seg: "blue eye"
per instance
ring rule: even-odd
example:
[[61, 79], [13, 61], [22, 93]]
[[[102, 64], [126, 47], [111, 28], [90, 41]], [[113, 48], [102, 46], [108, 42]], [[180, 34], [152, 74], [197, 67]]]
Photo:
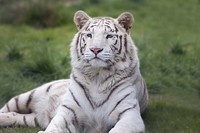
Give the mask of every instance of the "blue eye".
[[92, 34], [88, 33], [87, 36], [88, 37], [92, 38]]
[[113, 35], [108, 34], [106, 37], [106, 39], [111, 38], [113, 38]]

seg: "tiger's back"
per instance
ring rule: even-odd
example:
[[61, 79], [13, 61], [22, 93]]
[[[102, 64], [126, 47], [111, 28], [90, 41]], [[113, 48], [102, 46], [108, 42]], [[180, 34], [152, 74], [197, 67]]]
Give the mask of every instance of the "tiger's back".
[[57, 133], [62, 132], [73, 133], [77, 133], [81, 131], [89, 133], [134, 133], [144, 131], [144, 124], [140, 114], [146, 109], [148, 98], [147, 88], [139, 70], [139, 61], [137, 53], [137, 49], [129, 33], [133, 22], [133, 18], [131, 14], [126, 12], [122, 14], [116, 19], [109, 17], [102, 17], [92, 18], [82, 11], [78, 11], [73, 18], [78, 28], [78, 32], [75, 36], [71, 44], [71, 58], [72, 72], [69, 80], [60, 80], [48, 83], [40, 87], [11, 99], [0, 111], [0, 126], [20, 125], [31, 126], [39, 126], [47, 129], [44, 131], [47, 133], [52, 132]]

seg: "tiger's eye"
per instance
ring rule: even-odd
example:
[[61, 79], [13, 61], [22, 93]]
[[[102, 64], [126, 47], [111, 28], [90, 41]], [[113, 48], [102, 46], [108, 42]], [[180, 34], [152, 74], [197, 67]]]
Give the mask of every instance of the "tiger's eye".
[[113, 38], [113, 35], [108, 34], [106, 37], [108, 39], [109, 38]]
[[88, 33], [87, 36], [88, 37], [92, 38], [92, 34]]

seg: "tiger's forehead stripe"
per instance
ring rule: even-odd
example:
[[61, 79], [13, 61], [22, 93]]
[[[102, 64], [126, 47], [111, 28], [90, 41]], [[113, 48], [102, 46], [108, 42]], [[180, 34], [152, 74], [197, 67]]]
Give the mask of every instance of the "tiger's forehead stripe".
[[96, 28], [102, 28], [103, 26], [104, 31], [107, 32], [113, 32], [117, 33], [119, 31], [115, 23], [113, 22], [115, 21], [110, 18], [93, 18], [86, 28], [85, 27], [85, 31], [90, 31], [90, 32], [94, 31]]

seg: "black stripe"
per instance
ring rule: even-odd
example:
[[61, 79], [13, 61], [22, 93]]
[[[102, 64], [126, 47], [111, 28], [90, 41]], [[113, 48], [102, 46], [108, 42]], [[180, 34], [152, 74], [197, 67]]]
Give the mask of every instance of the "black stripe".
[[62, 82], [63, 81], [59, 81], [55, 82], [49, 85], [46, 90], [46, 93], [48, 93], [52, 87], [54, 85]]
[[123, 100], [129, 96], [129, 95], [133, 92], [129, 93], [126, 95], [116, 103], [116, 104], [109, 114], [110, 115], [116, 108]]
[[126, 62], [127, 57], [125, 52], [124, 55], [122, 59], [121, 58], [122, 62]]
[[86, 42], [84, 38], [83, 39], [84, 44]]
[[74, 75], [73, 76], [74, 81], [81, 87], [79, 88], [82, 88], [84, 92], [84, 93], [90, 104], [93, 109], [94, 109], [94, 106], [92, 102], [91, 97], [89, 94], [88, 90], [82, 83], [78, 81]]
[[[122, 82], [124, 81], [122, 80], [126, 80], [126, 79], [131, 77], [131, 76], [135, 74], [135, 68], [137, 65], [131, 70], [133, 71], [129, 72], [126, 76], [123, 75], [125, 77], [123, 77], [116, 82], [115, 83], [113, 86], [115, 86], [117, 83]], [[119, 73], [119, 75], [122, 75], [122, 74]], [[134, 82], [135, 84], [136, 79]]]
[[65, 122], [65, 126], [67, 129], [69, 133], [73, 133], [72, 132], [69, 128], [69, 125], [66, 119], [64, 118], [63, 118]]
[[101, 83], [103, 84], [105, 82], [109, 80], [109, 79], [114, 77], [114, 75], [110, 75], [104, 79]]
[[49, 85], [46, 91], [47, 94], [49, 92], [51, 87], [52, 87], [52, 83], [51, 85]]
[[87, 31], [89, 31], [90, 27], [89, 27], [91, 23], [89, 22], [86, 28], [84, 29]]
[[77, 116], [75, 110], [74, 110], [66, 105], [61, 105], [64, 107], [69, 110], [73, 113], [76, 124], [78, 125], [78, 121]]
[[128, 53], [127, 42], [127, 35], [125, 34], [124, 38], [124, 42], [125, 52]]
[[117, 44], [118, 40], [116, 40], [114, 44], [115, 46]]
[[119, 31], [115, 23], [114, 25], [116, 34], [118, 31]]
[[74, 100], [79, 107], [81, 107], [78, 101], [71, 90], [69, 89], [70, 92]]
[[98, 22], [98, 25], [96, 26], [100, 26], [100, 25], [103, 20], [101, 17]]
[[110, 33], [111, 32], [115, 31], [109, 26], [111, 25], [105, 25], [106, 28], [110, 29]]
[[39, 125], [38, 120], [35, 116], [34, 120], [35, 126], [38, 127]]
[[[80, 47], [80, 51], [81, 55], [84, 55], [83, 51], [85, 50], [86, 44], [86, 43], [83, 44], [85, 45]], [[80, 43], [80, 45], [81, 45], [81, 44]]]
[[114, 45], [111, 45], [110, 47], [113, 53], [117, 50], [119, 49]]
[[10, 111], [9, 102], [8, 104], [7, 102], [6, 107], [8, 111], [9, 113]]
[[122, 35], [119, 36], [120, 40], [120, 46], [118, 54], [121, 54], [122, 46]]
[[19, 100], [19, 97], [18, 96], [13, 99], [15, 99], [16, 107], [17, 110], [15, 111], [17, 112], [21, 111], [19, 109], [19, 102], [18, 104]]
[[30, 94], [26, 103], [26, 108], [28, 109], [31, 102], [34, 94], [35, 92], [35, 90], [33, 90]]
[[[123, 77], [119, 80], [114, 83], [111, 91], [107, 98], [100, 104], [96, 106], [98, 107], [102, 106], [105, 102], [107, 102], [114, 91], [118, 88], [126, 82], [124, 82], [122, 81], [130, 77], [131, 77], [134, 72], [133, 70], [132, 72], [130, 72], [127, 76]], [[127, 86], [120, 90], [123, 90], [129, 86], [131, 85], [129, 85]], [[135, 83], [137, 80], [137, 79], [133, 82], [134, 85]], [[110, 77], [112, 77], [111, 75]], [[107, 88], [106, 89], [107, 91]]]
[[111, 22], [107, 20], [107, 22], [105, 19], [104, 23], [108, 25], [105, 26], [109, 26]]
[[122, 85], [125, 83], [121, 83], [119, 84], [112, 89], [109, 94], [107, 98], [101, 103], [96, 106], [99, 107], [106, 103], [109, 99], [111, 95], [112, 95], [114, 91]]
[[[124, 75], [122, 71], [119, 72], [114, 74], [114, 75], [109, 75], [105, 80], [103, 80], [102, 84], [107, 81], [111, 78], [113, 79], [116, 75], [122, 75], [122, 77], [119, 80], [115, 81], [115, 83], [113, 85], [109, 87], [114, 87], [117, 84], [124, 81], [123, 80], [126, 80], [127, 78], [130, 78], [135, 73], [135, 67], [137, 67], [135, 66], [133, 69], [134, 71], [131, 71], [130, 73], [128, 73], [128, 75], [125, 75], [125, 74]], [[123, 75], [122, 74], [123, 74]], [[107, 90], [107, 89], [106, 89]]]
[[25, 125], [28, 126], [26, 119], [25, 115], [24, 117], [23, 115], [23, 120]]
[[110, 66], [114, 66], [114, 64], [109, 58], [108, 60], [106, 60], [107, 65], [108, 63], [108, 67], [106, 68], [102, 68], [104, 69], [108, 69], [112, 67]]
[[[102, 80], [102, 84], [107, 81], [111, 78], [114, 79], [115, 77], [115, 76], [119, 75], [123, 75], [120, 79], [116, 81], [105, 89], [105, 90], [109, 90], [109, 88], [116, 88], [114, 87], [119, 85], [117, 84], [120, 84], [124, 82], [125, 79], [126, 81], [128, 77], [129, 78], [133, 75], [135, 74], [135, 70], [137, 70], [135, 68], [137, 67], [137, 63], [132, 69], [133, 70], [128, 70], [131, 72], [127, 73], [126, 71], [127, 75], [122, 72], [126, 70], [123, 70], [117, 73], [114, 74], [116, 75], [111, 75], [107, 77], [103, 82]], [[138, 78], [136, 78], [133, 83], [134, 84], [135, 84]], [[112, 82], [111, 80], [110, 82]]]
[[119, 121], [122, 115], [126, 112], [130, 110], [135, 108], [137, 105], [138, 104], [134, 104], [133, 107], [128, 108], [123, 111], [119, 113], [117, 121]]

